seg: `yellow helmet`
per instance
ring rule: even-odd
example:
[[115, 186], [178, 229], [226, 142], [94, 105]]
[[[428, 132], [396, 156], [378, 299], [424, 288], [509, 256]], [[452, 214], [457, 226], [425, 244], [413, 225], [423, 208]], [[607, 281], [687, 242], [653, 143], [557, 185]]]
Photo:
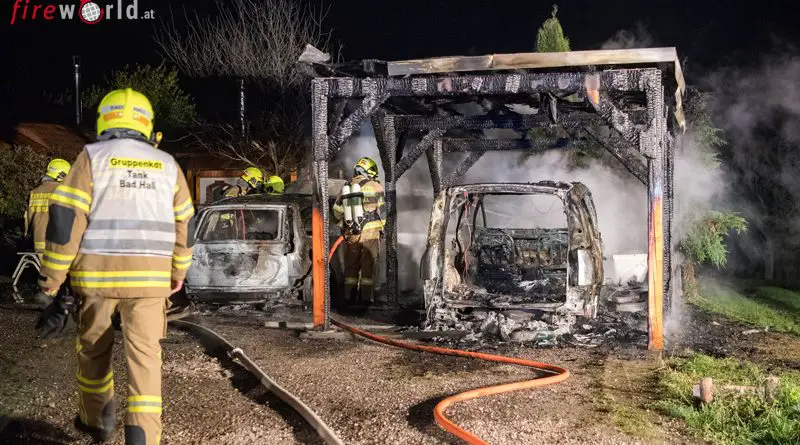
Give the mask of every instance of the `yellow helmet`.
[[264, 181], [264, 177], [263, 172], [259, 169], [255, 167], [249, 167], [245, 169], [241, 179], [245, 181], [249, 186], [255, 188], [259, 186]]
[[46, 176], [47, 176], [57, 181], [62, 182], [63, 180], [71, 170], [71, 164], [65, 160], [58, 158], [50, 161], [47, 167]]
[[144, 95], [130, 88], [111, 91], [102, 100], [98, 108], [97, 132], [98, 138], [107, 131], [115, 129], [136, 131], [149, 140], [153, 131], [154, 112], [150, 102]]
[[267, 180], [265, 186], [266, 193], [274, 195], [278, 195], [283, 193], [284, 189], [284, 182], [281, 177], [277, 176], [270, 176]]
[[362, 175], [372, 179], [377, 178], [378, 174], [378, 167], [376, 163], [371, 158], [365, 157], [361, 157], [355, 166], [354, 171], [356, 175]]

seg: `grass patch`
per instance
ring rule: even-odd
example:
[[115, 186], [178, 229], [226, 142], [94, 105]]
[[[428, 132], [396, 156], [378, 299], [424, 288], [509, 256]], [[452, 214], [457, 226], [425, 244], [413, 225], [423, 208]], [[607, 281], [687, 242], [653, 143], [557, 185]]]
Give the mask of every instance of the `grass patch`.
[[751, 296], [709, 281], [700, 282], [699, 295], [692, 297], [687, 301], [703, 309], [724, 315], [733, 319], [760, 327], [768, 327], [775, 331], [800, 334], [800, 294], [785, 289], [773, 287], [758, 287]]
[[655, 404], [656, 408], [670, 416], [683, 419], [692, 432], [701, 438], [719, 444], [751, 445], [772, 444], [800, 444], [800, 373], [794, 372], [781, 375], [781, 386], [776, 400], [770, 404], [755, 395], [737, 395], [715, 390], [715, 401], [709, 405], [698, 407], [692, 397], [692, 386], [703, 377], [713, 377], [715, 389], [725, 385], [760, 385], [768, 375], [752, 363], [729, 358], [718, 359], [698, 354], [686, 359], [675, 359], [668, 361], [668, 367], [661, 375], [659, 381], [661, 400]]
[[652, 438], [656, 436], [654, 427], [647, 414], [641, 410], [622, 405], [615, 400], [614, 397], [606, 392], [602, 392], [591, 400], [597, 410], [605, 413], [609, 413], [613, 424], [622, 431], [632, 436], [642, 438]]

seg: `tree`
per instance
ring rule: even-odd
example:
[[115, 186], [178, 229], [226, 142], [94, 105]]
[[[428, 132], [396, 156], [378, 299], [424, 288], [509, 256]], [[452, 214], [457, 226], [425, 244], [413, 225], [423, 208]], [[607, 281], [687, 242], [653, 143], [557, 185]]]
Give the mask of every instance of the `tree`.
[[560, 23], [557, 17], [558, 5], [553, 5], [551, 17], [544, 22], [542, 26], [538, 29], [536, 41], [536, 52], [563, 52], [570, 51], [570, 44], [569, 39], [565, 36]]
[[129, 87], [144, 94], [150, 101], [154, 109], [156, 125], [160, 128], [178, 129], [186, 127], [194, 121], [196, 116], [195, 106], [192, 97], [183, 91], [179, 84], [178, 73], [176, 69], [169, 69], [162, 64], [157, 66], [146, 65], [142, 66], [137, 65], [135, 69], [131, 69], [127, 66], [122, 70], [115, 71], [99, 85], [90, 86], [83, 97], [82, 107], [90, 112], [85, 115], [93, 116], [102, 98], [110, 91]]
[[163, 23], [156, 40], [164, 55], [186, 74], [197, 77], [218, 76], [243, 80], [260, 88], [263, 95], [264, 108], [257, 110], [255, 118], [247, 123], [245, 135], [235, 131], [229, 124], [203, 124], [193, 134], [196, 144], [219, 156], [234, 159], [272, 171], [286, 171], [293, 166], [280, 164], [284, 162], [298, 163], [307, 150], [308, 144], [303, 123], [308, 120], [309, 92], [302, 75], [296, 68], [298, 59], [308, 44], [327, 51], [329, 44], [329, 35], [323, 31], [322, 23], [325, 13], [297, 0], [232, 0], [218, 3], [217, 17], [187, 19], [189, 25], [184, 32], [171, 23]]
[[[675, 221], [689, 228], [680, 242], [679, 248], [684, 255], [682, 277], [686, 294], [688, 298], [696, 297], [698, 291], [696, 273], [698, 265], [709, 264], [719, 268], [725, 267], [728, 260], [728, 250], [724, 237], [733, 232], [742, 233], [748, 230], [748, 222], [737, 213], [732, 211], [709, 210], [688, 215], [684, 221]], [[717, 170], [721, 167], [720, 150], [726, 142], [722, 137], [722, 130], [715, 126], [708, 110], [709, 102], [714, 98], [708, 93], [691, 90], [686, 99], [686, 114], [689, 134], [709, 171]]]

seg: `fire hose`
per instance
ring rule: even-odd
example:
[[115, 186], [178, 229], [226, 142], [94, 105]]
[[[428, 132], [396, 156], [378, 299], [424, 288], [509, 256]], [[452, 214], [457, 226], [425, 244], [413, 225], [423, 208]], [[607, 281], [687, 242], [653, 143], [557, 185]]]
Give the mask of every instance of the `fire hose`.
[[[448, 418], [445, 414], [446, 409], [458, 402], [509, 392], [546, 386], [564, 381], [569, 377], [569, 371], [561, 367], [541, 362], [511, 357], [461, 350], [421, 345], [391, 339], [367, 332], [348, 325], [332, 318], [331, 323], [354, 334], [382, 344], [417, 351], [445, 355], [470, 358], [499, 363], [519, 365], [527, 367], [550, 374], [549, 376], [511, 383], [483, 387], [455, 394], [440, 401], [435, 407], [433, 412], [435, 420], [440, 427], [471, 445], [489, 445], [486, 441], [460, 427]], [[329, 256], [329, 263], [343, 239], [339, 237], [331, 248]]]
[[186, 321], [173, 319], [169, 322], [175, 325], [193, 330], [201, 335], [206, 336], [225, 348], [228, 356], [232, 359], [238, 360], [242, 366], [258, 378], [265, 387], [300, 414], [316, 432], [328, 445], [345, 445], [332, 429], [313, 411], [299, 399], [282, 387], [271, 378], [248, 357], [241, 348], [234, 346], [216, 332], [206, 327]]

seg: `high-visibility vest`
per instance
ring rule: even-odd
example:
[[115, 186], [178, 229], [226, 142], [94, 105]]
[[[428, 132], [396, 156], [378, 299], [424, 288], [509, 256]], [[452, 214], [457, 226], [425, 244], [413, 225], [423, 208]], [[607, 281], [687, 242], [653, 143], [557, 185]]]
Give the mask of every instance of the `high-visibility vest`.
[[[85, 146], [90, 160], [94, 186], [92, 196], [89, 222], [80, 246], [80, 252], [86, 254], [135, 256], [139, 255], [172, 257], [175, 244], [175, 214], [173, 203], [178, 172], [178, 166], [171, 156], [142, 142], [130, 139], [120, 139]], [[59, 188], [54, 193], [59, 194]]]

